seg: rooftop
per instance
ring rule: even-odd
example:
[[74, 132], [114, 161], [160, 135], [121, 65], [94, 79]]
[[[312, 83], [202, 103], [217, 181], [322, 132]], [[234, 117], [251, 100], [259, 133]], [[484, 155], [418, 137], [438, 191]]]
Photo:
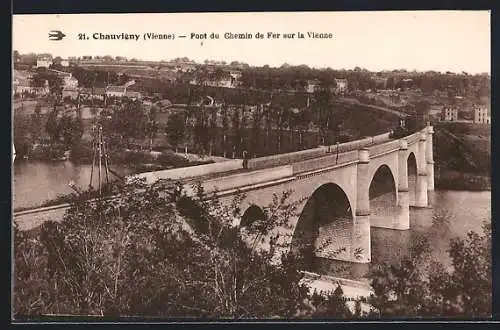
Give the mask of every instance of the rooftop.
[[117, 92], [122, 93], [126, 92], [126, 87], [122, 86], [107, 86], [106, 91], [111, 92]]
[[100, 87], [95, 87], [93, 88], [83, 88], [82, 87], [81, 92], [91, 94], [105, 94], [106, 92], [106, 88]]

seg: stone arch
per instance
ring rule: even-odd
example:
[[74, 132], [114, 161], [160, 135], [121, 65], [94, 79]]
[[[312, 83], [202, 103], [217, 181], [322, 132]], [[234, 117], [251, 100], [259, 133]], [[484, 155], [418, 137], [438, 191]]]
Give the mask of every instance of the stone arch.
[[414, 152], [410, 152], [407, 159], [407, 173], [408, 177], [409, 205], [411, 206], [415, 206], [417, 188], [418, 166], [418, 164], [416, 156]]
[[305, 204], [301, 212], [292, 236], [292, 251], [302, 257], [303, 264], [302, 267], [311, 270], [316, 270], [318, 261], [322, 259], [339, 260], [350, 260], [350, 254], [353, 224], [353, 211], [347, 194], [339, 185], [330, 182], [321, 185], [313, 192]]
[[265, 214], [263, 210], [258, 206], [254, 204], [251, 204], [245, 211], [242, 216], [241, 219], [239, 226], [243, 228], [244, 227], [246, 227], [256, 221], [263, 220], [265, 219]]
[[390, 227], [389, 225], [397, 215], [397, 190], [396, 179], [394, 176], [393, 172], [388, 165], [383, 164], [378, 167], [373, 176], [370, 182], [369, 190], [370, 208], [370, 222], [372, 226], [379, 227]]

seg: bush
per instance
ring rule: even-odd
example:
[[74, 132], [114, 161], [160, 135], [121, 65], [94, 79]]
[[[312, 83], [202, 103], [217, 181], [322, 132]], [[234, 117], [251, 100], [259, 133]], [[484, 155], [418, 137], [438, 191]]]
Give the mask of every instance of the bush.
[[171, 151], [165, 151], [167, 152], [162, 152], [158, 157], [157, 161], [162, 165], [167, 166], [180, 167], [184, 167], [189, 165], [189, 161], [185, 158], [182, 156], [180, 156]]
[[39, 144], [30, 152], [30, 156], [35, 159], [50, 160], [60, 159], [65, 157], [65, 152], [67, 151], [65, 146], [61, 144]]
[[149, 151], [145, 151], [118, 150], [120, 151], [114, 151], [110, 153], [110, 157], [112, 162], [116, 164], [125, 164], [134, 166], [136, 165], [152, 163], [154, 162], [155, 158]]
[[[314, 315], [307, 304], [308, 287], [299, 283], [303, 276], [296, 266], [298, 261], [291, 255], [283, 255], [282, 264], [272, 263], [274, 253], [257, 249], [255, 243], [280, 224], [286, 224], [290, 215], [294, 213], [295, 204], [285, 204], [286, 198], [275, 198], [264, 210], [266, 217], [248, 228], [248, 237], [232, 226], [234, 216], [240, 216], [237, 207], [244, 197], [238, 195], [229, 208], [222, 207], [217, 200], [203, 200], [205, 195], [200, 189], [197, 196], [189, 197], [175, 189], [175, 185], [169, 182], [160, 182], [148, 188], [141, 184], [121, 187], [123, 203], [101, 200], [95, 203], [76, 199], [61, 223], [45, 222], [37, 238], [30, 240], [21, 232], [15, 231], [15, 249], [16, 273], [14, 310], [17, 319], [38, 314], [70, 314], [112, 316], [126, 315], [157, 316], [169, 318], [179, 317], [228, 318], [233, 319], [306, 316]], [[278, 247], [276, 237], [271, 240], [271, 246]]]
[[[455, 238], [450, 241], [448, 252], [452, 262], [452, 267], [446, 267], [440, 263], [429, 261], [429, 248], [428, 241], [424, 236], [412, 248], [412, 257], [406, 258], [397, 265], [386, 264], [372, 271], [370, 275], [374, 294], [368, 301], [379, 311], [381, 317], [451, 317], [474, 318], [490, 318], [492, 313], [491, 234], [491, 224], [484, 224], [484, 231], [482, 235], [474, 232], [469, 232], [465, 238]], [[433, 219], [443, 221], [448, 219]]]

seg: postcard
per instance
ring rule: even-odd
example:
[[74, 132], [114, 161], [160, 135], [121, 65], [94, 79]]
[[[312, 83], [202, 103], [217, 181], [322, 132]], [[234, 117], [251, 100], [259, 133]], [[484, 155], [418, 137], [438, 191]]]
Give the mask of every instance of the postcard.
[[335, 12], [287, 12], [13, 15], [12, 100], [12, 226], [13, 230], [12, 317], [14, 321], [86, 319], [146, 320], [291, 320], [490, 319], [492, 314], [491, 199], [491, 40], [489, 11], [339, 11]]

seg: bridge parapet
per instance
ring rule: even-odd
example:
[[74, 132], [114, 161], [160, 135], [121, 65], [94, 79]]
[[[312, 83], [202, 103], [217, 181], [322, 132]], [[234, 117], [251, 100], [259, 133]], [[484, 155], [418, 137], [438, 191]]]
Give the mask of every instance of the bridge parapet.
[[234, 170], [241, 169], [243, 161], [240, 158], [235, 160], [231, 160], [209, 164], [200, 165], [188, 167], [173, 169], [158, 171], [142, 173], [132, 176], [139, 178], [145, 178], [148, 183], [151, 183], [160, 179], [168, 179], [177, 180], [181, 179], [199, 177], [210, 174], [216, 173], [229, 172]]
[[[241, 173], [210, 179], [202, 183], [203, 186], [206, 192], [222, 191], [227, 190], [235, 189], [246, 186], [266, 182], [270, 182], [284, 178], [289, 177], [293, 175], [293, 169], [292, 165], [283, 166]], [[190, 187], [185, 187], [186, 191], [189, 195]]]
[[333, 166], [340, 164], [344, 164], [352, 162], [357, 161], [358, 157], [358, 154], [356, 150], [344, 153], [339, 153], [338, 155], [334, 152], [320, 158], [316, 158], [307, 160], [292, 164], [294, 174], [306, 172]]
[[283, 154], [274, 155], [263, 157], [256, 158], [248, 160], [248, 169], [260, 168], [289, 164], [295, 162], [308, 158], [320, 157], [326, 153], [326, 147], [317, 147], [319, 148], [310, 149], [294, 152]]
[[372, 157], [378, 155], [390, 152], [396, 150], [400, 149], [402, 143], [398, 140], [393, 140], [382, 144], [374, 145], [370, 147], [369, 146], [370, 154]]
[[387, 132], [378, 135], [336, 145], [322, 146], [317, 148], [288, 153], [257, 158], [249, 160], [248, 165], [249, 169], [275, 166], [300, 162], [316, 158], [317, 157], [322, 157], [326, 154], [333, 153], [345, 153], [374, 145], [372, 144], [382, 143], [390, 140], [389, 136], [391, 132]]
[[410, 145], [418, 142], [420, 138], [420, 132], [416, 132], [416, 133], [410, 135], [404, 138], [407, 140], [408, 145]]
[[365, 138], [345, 143], [339, 145], [340, 152], [345, 152], [359, 149], [367, 146], [371, 144], [372, 142], [372, 137], [367, 137], [369, 138]]

